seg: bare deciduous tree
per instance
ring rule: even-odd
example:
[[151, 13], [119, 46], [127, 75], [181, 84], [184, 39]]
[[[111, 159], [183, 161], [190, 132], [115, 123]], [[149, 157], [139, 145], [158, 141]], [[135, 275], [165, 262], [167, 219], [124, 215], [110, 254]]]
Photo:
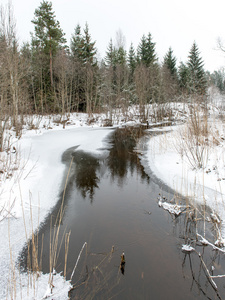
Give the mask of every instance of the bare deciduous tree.
[[21, 127], [19, 120], [19, 114], [22, 116], [23, 110], [26, 106], [25, 100], [27, 95], [25, 97], [26, 91], [26, 79], [25, 79], [28, 69], [27, 63], [20, 54], [18, 42], [16, 36], [16, 27], [13, 15], [12, 7], [9, 3], [6, 9], [1, 6], [0, 19], [0, 46], [1, 50], [0, 55], [1, 81], [0, 80], [1, 102], [1, 114], [8, 116], [0, 119], [8, 119], [9, 114], [12, 119], [12, 124], [16, 131], [16, 135], [19, 135]]

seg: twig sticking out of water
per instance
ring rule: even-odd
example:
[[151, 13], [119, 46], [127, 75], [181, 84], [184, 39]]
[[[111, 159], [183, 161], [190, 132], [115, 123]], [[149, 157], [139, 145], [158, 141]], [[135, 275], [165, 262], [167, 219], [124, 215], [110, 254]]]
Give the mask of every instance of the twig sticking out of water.
[[205, 243], [207, 246], [207, 244], [213, 247], [213, 249], [217, 250], [221, 252], [225, 253], [225, 250], [220, 248], [209, 242], [209, 241], [202, 237], [202, 234], [201, 236], [198, 232], [197, 235], [198, 236], [202, 239], [204, 245]]
[[122, 274], [124, 275], [125, 269], [125, 256], [124, 251], [121, 256], [120, 269]]
[[[218, 292], [218, 289], [216, 284], [212, 278], [212, 276], [211, 276], [209, 271], [203, 259], [202, 258], [201, 254], [199, 253], [195, 250], [194, 250], [198, 255], [201, 261], [203, 266], [204, 266], [205, 273], [208, 280], [211, 285], [216, 292]], [[220, 296], [219, 299], [221, 299]]]
[[[95, 264], [94, 262], [94, 266], [89, 269], [87, 265], [86, 266], [86, 270], [85, 275], [74, 284], [72, 286], [70, 290], [69, 291], [69, 296], [72, 296], [73, 291], [77, 289], [77, 293], [79, 293], [78, 288], [81, 288], [80, 292], [82, 293], [82, 286], [85, 285], [82, 296], [78, 297], [80, 299], [93, 299], [93, 295], [98, 295], [99, 292], [105, 289], [107, 290], [107, 296], [109, 291], [109, 290], [113, 289], [112, 283], [110, 281], [110, 277], [107, 269], [107, 273], [105, 276], [104, 267], [111, 261], [113, 253], [115, 252], [115, 248], [113, 245], [109, 253], [89, 253], [89, 255], [105, 256], [104, 257], [98, 264]], [[86, 244], [86, 250], [87, 248], [87, 243], [84, 243], [84, 244], [78, 256], [72, 275], [70, 280], [74, 280], [72, 277], [75, 273], [77, 266], [78, 263], [81, 258], [81, 256], [85, 246]], [[116, 282], [115, 285], [116, 285], [120, 282]], [[110, 282], [110, 285], [107, 283]], [[96, 285], [96, 281], [98, 282]], [[106, 299], [110, 299], [112, 298], [108, 298]], [[103, 263], [105, 262], [106, 264]], [[94, 288], [93, 286], [94, 283]]]
[[77, 267], [79, 261], [82, 253], [85, 246], [87, 247], [87, 242], [85, 242], [82, 247], [79, 254], [75, 265], [72, 273], [70, 278], [70, 282], [72, 280], [74, 273]]

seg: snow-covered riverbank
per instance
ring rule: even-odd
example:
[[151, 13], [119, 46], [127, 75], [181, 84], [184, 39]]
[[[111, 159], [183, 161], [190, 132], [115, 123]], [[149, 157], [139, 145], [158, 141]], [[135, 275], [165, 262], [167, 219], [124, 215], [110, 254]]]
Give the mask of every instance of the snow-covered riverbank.
[[155, 133], [161, 131], [165, 134], [157, 134], [148, 141], [148, 150], [146, 155], [146, 159], [151, 170], [155, 175], [157, 177], [176, 192], [190, 198], [192, 204], [196, 203], [208, 206], [211, 210], [219, 216], [222, 222], [222, 237], [225, 238], [225, 152], [224, 125], [222, 122], [218, 121], [216, 125], [217, 126], [220, 138], [220, 143], [215, 144], [207, 149], [207, 155], [205, 168], [197, 169], [192, 166], [185, 155], [181, 155], [178, 150], [179, 139], [181, 135], [183, 126], [179, 126], [171, 128], [163, 128], [160, 130], [154, 129]]
[[[32, 231], [35, 231], [48, 214], [51, 209], [56, 203], [58, 199], [59, 193], [62, 188], [62, 179], [65, 171], [65, 167], [61, 160], [62, 153], [68, 148], [76, 146], [85, 151], [90, 151], [97, 154], [103, 151], [105, 137], [113, 131], [109, 128], [91, 127], [85, 126], [85, 119], [76, 125], [72, 125], [66, 129], [58, 126], [54, 128], [56, 130], [49, 130], [27, 131], [19, 141], [14, 144], [15, 149], [19, 152], [20, 164], [11, 177], [5, 180], [1, 187], [1, 205], [0, 240], [0, 299], [12, 298], [15, 299], [41, 299], [48, 290], [48, 276], [44, 275], [40, 276], [33, 287], [29, 287], [28, 278], [25, 274], [20, 275], [15, 265], [18, 256], [27, 239], [31, 237]], [[67, 295], [70, 283], [65, 281], [63, 277], [57, 274], [53, 280], [57, 282], [53, 291], [54, 295], [54, 299], [67, 299]]]
[[[51, 209], [57, 203], [59, 193], [62, 188], [62, 180], [66, 167], [62, 164], [61, 157], [63, 152], [70, 147], [79, 146], [79, 149], [99, 153], [103, 151], [105, 138], [112, 132], [112, 128], [104, 128], [96, 122], [91, 126], [87, 126], [87, 116], [75, 114], [72, 123], [63, 130], [63, 124], [56, 124], [46, 119], [46, 124], [40, 124], [37, 129], [25, 131], [21, 139], [13, 144], [15, 153], [11, 153], [11, 157], [18, 155], [16, 166], [13, 175], [1, 182], [0, 206], [1, 204], [0, 241], [0, 299], [5, 299], [7, 294], [15, 299], [40, 299], [45, 296], [48, 291], [48, 276], [42, 275], [38, 278], [34, 289], [28, 287], [28, 279], [26, 274], [20, 274], [15, 266], [15, 262], [27, 239], [31, 234], [45, 218]], [[167, 128], [168, 133], [161, 135], [156, 135], [148, 141], [148, 149], [146, 153], [146, 159], [151, 170], [154, 174], [174, 190], [182, 194], [193, 198], [201, 203], [205, 203], [218, 213], [225, 224], [225, 211], [224, 207], [225, 193], [225, 141], [221, 139], [220, 144], [210, 149], [207, 164], [204, 169], [194, 170], [185, 158], [181, 156], [175, 147], [181, 126], [175, 128]], [[67, 299], [67, 293], [71, 283], [65, 282], [62, 276], [56, 273], [55, 278], [54, 299]], [[222, 122], [220, 136], [224, 138], [224, 126]]]

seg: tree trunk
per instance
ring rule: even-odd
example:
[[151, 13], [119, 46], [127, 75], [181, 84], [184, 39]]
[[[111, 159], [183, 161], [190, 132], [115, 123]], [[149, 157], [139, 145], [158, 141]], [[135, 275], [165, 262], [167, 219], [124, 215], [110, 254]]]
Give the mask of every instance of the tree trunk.
[[50, 54], [49, 52], [50, 56], [50, 73], [51, 87], [53, 87], [53, 74], [52, 59], [52, 53], [51, 44], [50, 47]]

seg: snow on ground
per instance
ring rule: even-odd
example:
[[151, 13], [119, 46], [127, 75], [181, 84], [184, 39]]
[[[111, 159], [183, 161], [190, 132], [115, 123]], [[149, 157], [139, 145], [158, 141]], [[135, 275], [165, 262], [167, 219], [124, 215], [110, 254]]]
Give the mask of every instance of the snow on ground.
[[[35, 289], [28, 289], [28, 275], [20, 274], [15, 266], [15, 262], [27, 239], [43, 220], [57, 201], [59, 192], [62, 188], [62, 180], [65, 168], [61, 161], [62, 154], [66, 149], [76, 146], [86, 151], [90, 151], [97, 154], [102, 153], [106, 136], [113, 131], [109, 128], [101, 127], [106, 116], [95, 116], [87, 122], [87, 114], [71, 114], [69, 118], [51, 117], [42, 118], [32, 117], [28, 121], [28, 128], [24, 129], [22, 137], [17, 141], [12, 137], [11, 142], [11, 151], [9, 165], [14, 167], [13, 175], [9, 172], [0, 173], [0, 215], [1, 219], [0, 226], [0, 299], [5, 299], [8, 293], [8, 298], [21, 299], [40, 299], [51, 294], [48, 284], [48, 275], [41, 274], [35, 282]], [[148, 149], [146, 155], [149, 167], [154, 174], [172, 188], [182, 194], [211, 207], [214, 212], [218, 214], [225, 225], [225, 209], [224, 205], [225, 195], [225, 155], [224, 151], [225, 141], [221, 138], [220, 142], [209, 149], [207, 163], [203, 169], [197, 170], [192, 167], [176, 146], [184, 125], [162, 129], [168, 133], [162, 135], [157, 133], [161, 131], [160, 129], [150, 129], [156, 133], [148, 142]], [[54, 299], [67, 299], [67, 294], [70, 284], [59, 274], [54, 275], [55, 288], [53, 289]], [[174, 118], [184, 119], [188, 111], [187, 105], [177, 104], [174, 108]], [[114, 126], [126, 122], [131, 125], [139, 123], [132, 115], [125, 120], [121, 119], [113, 119]], [[221, 137], [225, 138], [224, 129], [224, 123], [217, 122], [217, 129]], [[225, 237], [225, 226], [223, 226], [223, 237]], [[135, 116], [135, 111], [131, 113]], [[0, 161], [0, 167], [3, 162]]]
[[159, 134], [159, 130], [155, 130], [155, 136], [150, 139], [148, 143], [148, 150], [146, 156], [147, 161], [153, 173], [165, 183], [179, 193], [192, 199], [192, 203], [196, 201], [200, 204], [206, 205], [212, 209], [215, 213], [219, 215], [222, 221], [222, 235], [225, 239], [225, 138], [225, 131], [224, 122], [217, 120], [215, 125], [219, 133], [219, 143], [208, 147], [204, 167], [199, 169], [193, 167], [185, 155], [182, 156], [178, 148], [178, 144], [185, 125], [175, 127], [167, 128], [165, 134]]
[[[28, 278], [25, 274], [19, 274], [18, 270], [14, 267], [16, 260], [26, 241], [31, 236], [32, 228], [35, 230], [58, 200], [58, 196], [59, 192], [62, 187], [62, 179], [66, 166], [62, 164], [61, 159], [62, 154], [66, 149], [76, 146], [85, 151], [90, 151], [97, 154], [102, 152], [101, 148], [104, 146], [104, 138], [113, 131], [108, 128], [87, 127], [83, 116], [79, 115], [75, 125], [71, 125], [65, 130], [62, 125], [56, 126], [52, 123], [48, 124], [48, 128], [54, 128], [54, 130], [46, 130], [46, 126], [39, 127], [39, 129], [25, 132], [20, 140], [14, 143], [14, 147], [20, 155], [20, 164], [12, 176], [5, 180], [1, 187], [1, 218], [3, 218], [0, 223], [0, 299], [6, 299], [6, 294], [13, 295], [13, 299], [25, 299], [41, 299], [44, 295], [46, 291], [48, 283], [48, 279], [45, 275], [41, 274], [36, 283], [34, 290], [27, 296]], [[58, 274], [55, 278], [58, 282], [58, 290], [53, 289], [54, 299], [67, 299], [67, 295], [69, 284], [64, 281], [63, 277]], [[64, 289], [64, 298], [62, 295]]]

